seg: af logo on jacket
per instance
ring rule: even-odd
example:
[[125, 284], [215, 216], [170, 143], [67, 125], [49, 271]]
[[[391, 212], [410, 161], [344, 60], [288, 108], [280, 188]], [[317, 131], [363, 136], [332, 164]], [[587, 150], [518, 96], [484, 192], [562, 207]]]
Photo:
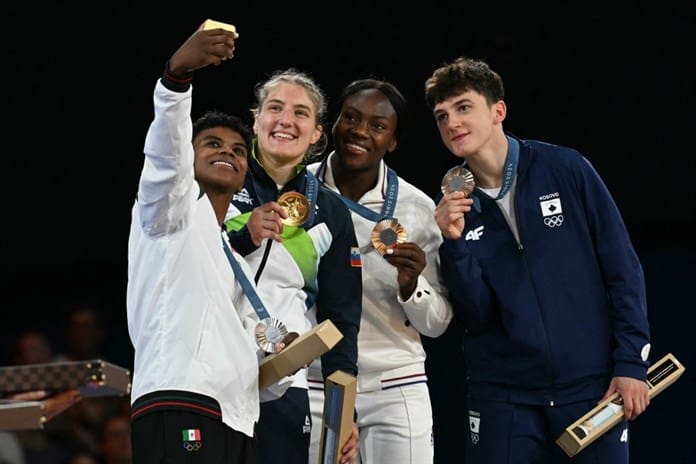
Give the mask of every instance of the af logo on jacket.
[[484, 227], [483, 225], [468, 231], [465, 236], [465, 240], [479, 240], [483, 234]]

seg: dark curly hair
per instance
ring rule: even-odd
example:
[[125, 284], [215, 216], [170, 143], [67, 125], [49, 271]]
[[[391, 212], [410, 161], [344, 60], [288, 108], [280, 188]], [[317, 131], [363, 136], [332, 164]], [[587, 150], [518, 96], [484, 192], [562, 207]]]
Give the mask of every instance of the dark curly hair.
[[203, 130], [218, 127], [226, 127], [240, 134], [248, 148], [250, 149], [253, 133], [250, 128], [246, 125], [241, 118], [216, 110], [210, 110], [193, 122], [193, 138]]

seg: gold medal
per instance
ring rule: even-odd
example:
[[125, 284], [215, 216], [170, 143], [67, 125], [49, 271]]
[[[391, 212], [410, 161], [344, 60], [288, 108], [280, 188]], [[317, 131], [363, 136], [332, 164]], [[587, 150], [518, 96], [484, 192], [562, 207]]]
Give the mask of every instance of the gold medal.
[[302, 193], [294, 191], [284, 193], [278, 198], [278, 202], [285, 210], [288, 214], [288, 218], [282, 220], [283, 223], [290, 226], [298, 226], [303, 224], [309, 216], [310, 205], [306, 197]]
[[406, 233], [402, 226], [394, 219], [386, 219], [377, 223], [373, 229], [371, 235], [371, 241], [373, 246], [380, 254], [384, 255], [386, 250], [406, 241]]
[[262, 349], [267, 353], [276, 353], [282, 350], [280, 343], [287, 334], [288, 332], [286, 327], [280, 320], [270, 317], [268, 317], [260, 321], [255, 330], [256, 339], [259, 346]]
[[475, 188], [475, 183], [473, 174], [467, 169], [461, 166], [457, 166], [448, 170], [442, 180], [441, 187], [442, 193], [445, 194], [456, 191], [460, 191], [468, 196]]

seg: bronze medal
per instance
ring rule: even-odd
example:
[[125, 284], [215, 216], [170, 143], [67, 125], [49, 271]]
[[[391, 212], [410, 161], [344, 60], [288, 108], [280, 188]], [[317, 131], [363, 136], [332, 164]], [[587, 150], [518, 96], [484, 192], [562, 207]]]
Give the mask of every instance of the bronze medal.
[[288, 214], [288, 218], [282, 220], [283, 223], [290, 226], [300, 226], [306, 221], [309, 215], [310, 206], [306, 197], [302, 194], [294, 191], [284, 193], [278, 198], [278, 202], [285, 210]]
[[288, 332], [286, 327], [280, 320], [270, 317], [268, 317], [260, 321], [255, 329], [255, 333], [258, 346], [267, 353], [276, 353], [282, 350], [282, 346], [279, 345]]
[[467, 197], [475, 188], [475, 183], [473, 174], [467, 169], [461, 166], [457, 166], [448, 170], [442, 180], [441, 186], [441, 190], [443, 194], [459, 191], [463, 192]]
[[387, 249], [392, 248], [406, 241], [406, 233], [402, 226], [394, 219], [384, 219], [376, 224], [371, 233], [371, 242], [373, 246], [379, 253], [384, 255]]

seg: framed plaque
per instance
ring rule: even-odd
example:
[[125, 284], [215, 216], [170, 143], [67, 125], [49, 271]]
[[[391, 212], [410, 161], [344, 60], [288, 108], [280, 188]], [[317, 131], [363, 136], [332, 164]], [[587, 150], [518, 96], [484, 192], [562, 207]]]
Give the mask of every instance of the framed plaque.
[[[573, 457], [622, 420], [623, 410], [621, 397], [616, 393], [601, 402], [594, 408], [567, 427], [563, 433], [556, 441], [569, 457]], [[669, 353], [648, 369], [647, 380], [649, 395], [651, 399], [657, 395], [679, 378], [685, 372], [685, 367], [675, 358], [673, 354]]]
[[230, 24], [217, 21], [210, 19], [208, 19], [203, 23], [202, 30], [206, 30], [220, 28], [232, 32], [236, 32], [236, 27]]
[[342, 334], [331, 321], [327, 319], [314, 327], [297, 338], [283, 350], [277, 353], [268, 355], [259, 362], [259, 388], [263, 389], [277, 382], [284, 377], [293, 374], [332, 348], [343, 338]]
[[354, 414], [357, 389], [357, 377], [339, 370], [329, 376], [326, 380], [324, 394], [324, 405], [318, 464], [338, 464], [341, 456], [341, 450], [351, 435]]

